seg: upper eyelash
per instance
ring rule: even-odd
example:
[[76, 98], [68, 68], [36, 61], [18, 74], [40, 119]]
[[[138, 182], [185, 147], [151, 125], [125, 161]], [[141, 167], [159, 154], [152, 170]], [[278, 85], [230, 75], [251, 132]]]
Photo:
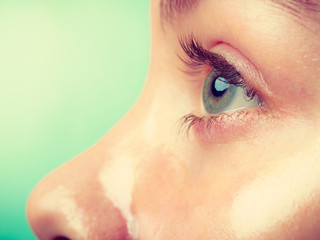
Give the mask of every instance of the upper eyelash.
[[181, 47], [185, 55], [179, 55], [179, 57], [183, 63], [187, 66], [187, 70], [183, 70], [188, 74], [191, 75], [197, 75], [201, 73], [205, 64], [211, 67], [217, 72], [221, 73], [227, 79], [228, 83], [244, 89], [246, 94], [249, 99], [253, 99], [256, 93], [243, 79], [241, 75], [236, 68], [227, 62], [224, 57], [218, 54], [206, 50], [194, 36], [193, 34], [186, 36], [179, 36], [179, 42]]

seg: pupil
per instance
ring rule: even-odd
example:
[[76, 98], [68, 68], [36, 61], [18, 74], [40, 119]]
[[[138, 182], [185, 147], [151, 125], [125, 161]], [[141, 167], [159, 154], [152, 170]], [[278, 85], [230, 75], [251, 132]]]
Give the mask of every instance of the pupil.
[[226, 79], [221, 77], [218, 77], [213, 83], [211, 88], [212, 94], [216, 97], [222, 97], [229, 88], [230, 85], [228, 84]]

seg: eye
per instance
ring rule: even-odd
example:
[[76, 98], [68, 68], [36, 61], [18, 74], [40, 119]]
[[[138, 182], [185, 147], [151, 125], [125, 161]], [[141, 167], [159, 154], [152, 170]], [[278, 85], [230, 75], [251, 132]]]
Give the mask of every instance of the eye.
[[[231, 81], [221, 73], [213, 68], [209, 73], [204, 83], [202, 94], [202, 103], [205, 111], [209, 114], [217, 114], [241, 109], [248, 108], [256, 107], [261, 105], [261, 101], [257, 95], [251, 95], [252, 91], [245, 83], [242, 79], [237, 79], [238, 86], [230, 82], [234, 82], [234, 79]], [[247, 96], [249, 91], [251, 96]]]

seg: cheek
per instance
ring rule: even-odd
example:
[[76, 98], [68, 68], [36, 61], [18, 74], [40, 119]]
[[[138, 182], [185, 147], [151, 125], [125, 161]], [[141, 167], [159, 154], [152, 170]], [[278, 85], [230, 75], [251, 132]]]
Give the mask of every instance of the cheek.
[[294, 235], [294, 239], [319, 239], [314, 237], [319, 235], [319, 228], [317, 225], [320, 219], [319, 214], [320, 185], [319, 187], [320, 177], [317, 175], [320, 170], [319, 157], [314, 148], [297, 155], [293, 158], [289, 158], [270, 169], [257, 178], [242, 187], [237, 196], [233, 202], [230, 214], [230, 222], [237, 236], [241, 239], [251, 239], [258, 236], [269, 236], [265, 239], [291, 239]]
[[161, 146], [154, 150], [152, 155], [137, 168], [140, 168], [136, 180], [133, 197], [133, 211], [137, 218], [139, 223], [139, 239], [216, 239], [223, 234], [228, 235], [228, 239], [232, 238], [231, 230], [226, 232], [227, 221], [226, 214], [231, 205], [233, 196], [237, 185], [231, 181], [221, 178], [222, 173], [214, 175], [208, 168], [204, 168], [200, 161], [209, 159], [200, 159], [199, 155], [192, 157], [190, 154], [167, 151], [165, 146]]
[[184, 197], [181, 191], [184, 191], [186, 179], [186, 165], [174, 154], [163, 150], [166, 146], [160, 146], [154, 150], [153, 153], [148, 155], [146, 160], [138, 167], [139, 171], [137, 175], [133, 198], [134, 212], [136, 213], [139, 220], [139, 237], [142, 239], [155, 239], [155, 237], [162, 238], [158, 236], [165, 233], [168, 234], [169, 229], [167, 225], [180, 222], [184, 212], [188, 212], [182, 204]]
[[186, 163], [186, 159], [182, 159], [182, 155], [178, 155], [165, 150], [165, 146], [159, 146], [150, 157], [149, 159], [143, 162], [143, 166], [139, 166], [140, 170], [136, 182], [133, 200], [134, 210], [139, 220], [139, 239], [174, 239], [173, 236], [185, 236], [186, 233], [191, 234], [189, 229], [193, 229], [192, 234], [203, 232], [204, 226], [201, 226], [202, 223], [197, 215], [198, 209], [197, 205], [201, 205], [201, 201], [199, 201], [198, 194], [194, 194], [194, 183], [192, 183], [190, 168]]
[[[250, 163], [252, 159], [247, 159], [239, 162], [239, 150], [230, 155], [221, 154], [226, 150], [215, 151], [215, 154], [201, 153], [192, 154], [195, 150], [195, 146], [188, 152], [187, 147], [182, 151], [170, 149], [163, 145], [151, 149], [138, 167], [133, 194], [133, 214], [137, 217], [139, 224], [139, 239], [177, 239], [177, 235], [182, 239], [220, 239], [293, 239], [313, 239], [320, 234], [317, 225], [320, 221], [320, 209], [319, 205], [320, 193], [319, 185], [320, 179], [316, 173], [320, 172], [319, 156], [312, 154], [314, 149], [291, 158], [281, 160], [275, 159], [271, 165], [266, 164], [263, 158], [254, 157], [255, 164]], [[308, 160], [303, 156], [308, 155]]]

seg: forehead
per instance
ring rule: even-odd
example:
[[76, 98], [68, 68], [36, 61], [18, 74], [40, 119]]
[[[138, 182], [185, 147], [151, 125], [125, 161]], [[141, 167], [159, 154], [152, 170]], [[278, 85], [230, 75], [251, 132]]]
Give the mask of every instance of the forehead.
[[[250, 0], [253, 1], [258, 1], [266, 3], [274, 6], [275, 7], [280, 8], [289, 13], [301, 19], [303, 19], [307, 17], [313, 20], [317, 23], [320, 23], [320, 0]], [[160, 6], [161, 18], [163, 22], [170, 23], [177, 19], [182, 15], [186, 15], [186, 14], [195, 10], [200, 3], [207, 0], [160, 0]], [[232, 0], [235, 1], [245, 1], [243, 0]], [[210, 0], [214, 2], [218, 0]]]

